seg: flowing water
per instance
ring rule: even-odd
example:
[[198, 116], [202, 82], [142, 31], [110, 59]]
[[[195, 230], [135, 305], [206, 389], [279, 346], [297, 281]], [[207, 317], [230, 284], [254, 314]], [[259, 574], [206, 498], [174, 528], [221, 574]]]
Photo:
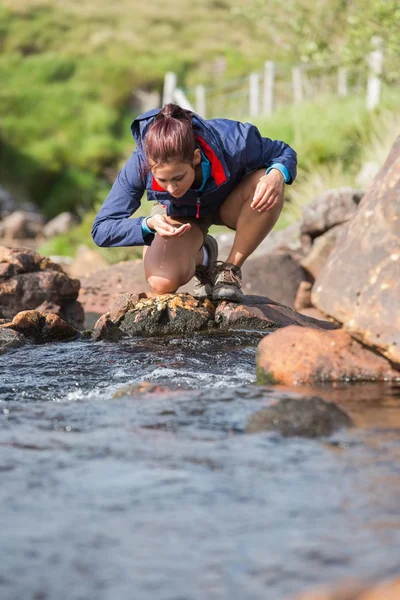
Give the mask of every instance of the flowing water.
[[400, 574], [400, 387], [384, 384], [316, 388], [296, 391], [336, 400], [351, 416], [356, 426], [320, 440], [284, 438], [274, 431], [250, 435], [243, 432], [249, 415], [278, 398], [293, 394], [293, 389], [255, 387], [255, 351], [259, 335], [241, 332], [228, 336], [194, 336], [190, 339], [134, 339], [115, 344], [84, 341], [21, 348], [0, 357], [0, 600], [284, 600], [317, 584], [334, 582], [350, 576], [369, 580]]

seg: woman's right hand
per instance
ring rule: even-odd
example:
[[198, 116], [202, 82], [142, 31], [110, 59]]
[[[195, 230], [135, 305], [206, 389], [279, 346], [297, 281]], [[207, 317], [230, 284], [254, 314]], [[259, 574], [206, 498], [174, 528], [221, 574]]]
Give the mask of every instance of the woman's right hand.
[[190, 230], [192, 224], [188, 223], [179, 226], [169, 223], [165, 216], [160, 214], [155, 214], [157, 215], [152, 216], [147, 219], [147, 223], [150, 229], [155, 230], [160, 236], [164, 238], [175, 237], [179, 237], [189, 230]]

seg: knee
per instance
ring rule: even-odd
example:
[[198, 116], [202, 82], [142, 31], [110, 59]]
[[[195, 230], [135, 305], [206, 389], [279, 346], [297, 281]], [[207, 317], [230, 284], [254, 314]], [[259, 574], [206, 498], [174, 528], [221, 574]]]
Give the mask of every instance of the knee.
[[153, 275], [148, 278], [148, 282], [150, 286], [155, 293], [160, 295], [170, 293], [175, 293], [178, 288], [179, 288], [181, 284], [179, 281], [158, 276]]

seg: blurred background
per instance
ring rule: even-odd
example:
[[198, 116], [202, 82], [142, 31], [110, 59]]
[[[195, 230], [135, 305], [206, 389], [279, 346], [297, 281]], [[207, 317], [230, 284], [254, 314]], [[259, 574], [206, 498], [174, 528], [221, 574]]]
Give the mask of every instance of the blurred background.
[[[396, 0], [295, 0], [247, 0], [244, 7], [240, 0], [165, 1], [115, 0], [1, 0], [0, 9], [0, 231], [3, 243], [28, 243], [46, 255], [74, 256], [82, 244], [94, 249], [90, 236], [91, 223], [117, 174], [134, 147], [129, 128], [134, 116], [171, 100], [189, 106], [207, 118], [226, 117], [256, 123], [263, 135], [288, 142], [299, 154], [299, 178], [288, 190], [288, 202], [278, 226], [283, 227], [298, 219], [300, 208], [324, 190], [345, 185], [364, 189], [376, 173], [400, 129], [400, 3]], [[109, 263], [135, 256], [136, 249], [99, 250]], [[145, 198], [140, 214], [148, 214]], [[64, 220], [50, 221], [62, 212]]]

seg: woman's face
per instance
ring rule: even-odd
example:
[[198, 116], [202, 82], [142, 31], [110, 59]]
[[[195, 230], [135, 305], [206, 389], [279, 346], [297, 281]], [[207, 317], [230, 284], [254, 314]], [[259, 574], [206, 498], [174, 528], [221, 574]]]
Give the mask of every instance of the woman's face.
[[153, 166], [150, 160], [150, 164], [151, 171], [158, 184], [174, 197], [177, 198], [182, 197], [194, 183], [196, 173], [195, 168], [200, 163], [201, 159], [200, 151], [196, 149], [194, 155], [194, 159], [193, 164], [182, 162], [161, 163], [157, 166]]

